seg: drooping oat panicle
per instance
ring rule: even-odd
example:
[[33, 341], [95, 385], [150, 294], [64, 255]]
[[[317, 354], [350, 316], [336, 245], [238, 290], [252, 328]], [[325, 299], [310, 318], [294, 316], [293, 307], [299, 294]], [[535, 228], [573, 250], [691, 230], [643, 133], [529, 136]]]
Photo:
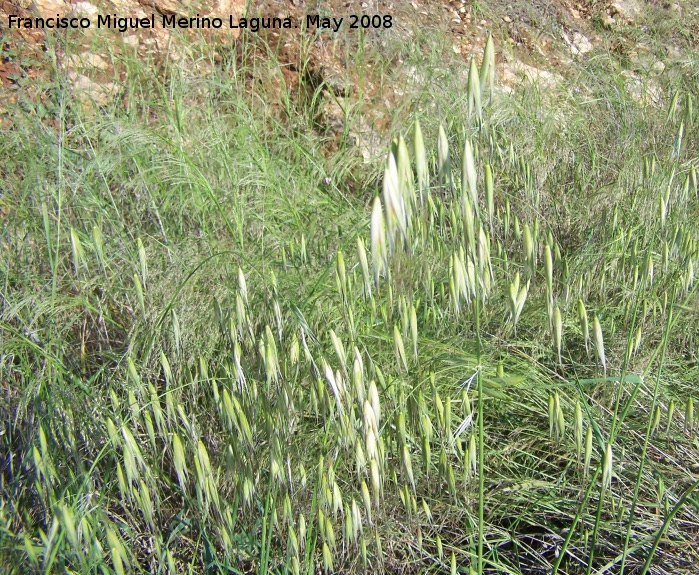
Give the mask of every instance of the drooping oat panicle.
[[694, 418], [693, 399], [690, 395], [687, 401], [686, 405], [685, 414], [685, 430], [691, 434], [693, 429]]

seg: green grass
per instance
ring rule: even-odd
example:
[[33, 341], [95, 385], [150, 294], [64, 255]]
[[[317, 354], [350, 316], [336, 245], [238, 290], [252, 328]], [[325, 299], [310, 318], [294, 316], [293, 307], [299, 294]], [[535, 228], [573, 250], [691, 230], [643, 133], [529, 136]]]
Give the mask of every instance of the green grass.
[[[699, 302], [692, 270], [699, 269], [696, 51], [661, 75], [662, 106], [643, 106], [630, 97], [613, 54], [599, 47], [584, 65], [572, 63], [560, 85], [547, 92], [528, 85], [484, 103], [482, 123], [469, 118], [468, 74], [427, 34], [410, 45], [367, 43], [355, 63], [370, 61], [383, 82], [400, 82], [400, 66], [416, 67], [415, 84], [391, 121], [391, 136], [404, 136], [410, 159], [387, 139], [397, 161], [396, 191], [383, 191], [385, 160], [365, 165], [347, 136], [326, 156], [328, 135], [317, 125], [320, 87], [304, 85], [274, 102], [274, 52], [249, 43], [204, 74], [187, 63], [158, 71], [126, 59], [126, 100], [96, 114], [79, 108], [58, 75], [37, 87], [45, 96], [41, 109], [26, 98], [18, 104], [11, 127], [0, 133], [2, 186], [1, 441], [0, 563], [8, 573], [229, 572], [478, 572], [491, 573], [690, 572], [697, 553], [697, 438], [687, 405], [696, 393]], [[425, 138], [429, 185], [420, 196], [414, 177], [413, 120], [419, 120]], [[379, 195], [387, 230], [382, 252], [371, 254], [371, 206]], [[473, 206], [461, 167], [466, 137], [474, 147], [478, 202]], [[517, 273], [528, 295], [515, 326], [511, 315], [510, 288]], [[444, 126], [449, 152], [449, 173], [437, 153], [438, 126]], [[485, 164], [492, 167], [495, 206], [490, 216], [485, 195]], [[351, 114], [345, 137], [373, 103], [361, 96]], [[578, 316], [578, 299], [588, 311], [591, 342], [585, 340]], [[592, 338], [595, 315], [603, 333], [605, 366]], [[386, 209], [390, 194], [410, 214], [400, 221]], [[561, 316], [560, 361], [555, 338], [555, 307]], [[377, 284], [372, 262], [384, 258], [387, 265]], [[548, 286], [544, 246], [552, 253], [552, 276]], [[591, 428], [589, 473], [582, 441]], [[357, 251], [358, 237], [366, 248], [366, 270]], [[207, 50], [194, 46], [192, 60], [208, 58]]]

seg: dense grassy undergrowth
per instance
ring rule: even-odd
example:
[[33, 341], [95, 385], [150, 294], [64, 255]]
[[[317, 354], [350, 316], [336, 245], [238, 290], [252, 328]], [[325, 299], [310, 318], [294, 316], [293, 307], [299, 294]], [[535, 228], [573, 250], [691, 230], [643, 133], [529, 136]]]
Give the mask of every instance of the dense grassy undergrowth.
[[[611, 57], [599, 52], [555, 88], [541, 91], [530, 85], [491, 97], [490, 60], [456, 75], [420, 37], [399, 58], [425, 74], [395, 119], [390, 157], [367, 167], [346, 141], [328, 158], [310, 100], [286, 92], [279, 107], [264, 93], [268, 69], [239, 55], [206, 75], [175, 66], [158, 75], [127, 61], [129, 102], [95, 114], [81, 112], [60, 80], [44, 87], [52, 107], [41, 113], [25, 102], [0, 138], [3, 191], [1, 354], [2, 359], [0, 561], [5, 572], [151, 573], [344, 572], [632, 573], [690, 571], [699, 545], [696, 429], [692, 403], [699, 375], [697, 356], [699, 309], [694, 270], [699, 267], [698, 237], [696, 72], [689, 66], [663, 75], [663, 106], [642, 105], [630, 97]], [[390, 78], [396, 53], [383, 63]]]

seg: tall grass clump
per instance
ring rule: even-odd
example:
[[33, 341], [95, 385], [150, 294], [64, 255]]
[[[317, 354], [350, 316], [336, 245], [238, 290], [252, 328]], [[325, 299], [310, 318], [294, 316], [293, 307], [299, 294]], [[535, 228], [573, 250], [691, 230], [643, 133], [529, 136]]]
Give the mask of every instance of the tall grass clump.
[[[695, 430], [699, 302], [694, 274], [699, 261], [697, 174], [696, 87], [680, 74], [668, 74], [663, 89], [671, 111], [643, 106], [620, 91], [614, 64], [600, 57], [568, 84], [542, 93], [530, 86], [507, 94], [496, 88], [494, 40], [488, 39], [483, 57], [470, 60], [463, 86], [433, 81], [443, 54], [434, 47], [420, 83], [399, 112], [381, 162], [362, 167], [358, 150], [343, 146], [333, 157], [307, 98], [283, 86], [285, 106], [275, 107], [257, 91], [280, 87], [258, 58], [263, 44], [227, 56], [206, 78], [183, 62], [154, 77], [135, 61], [125, 60], [127, 103], [91, 115], [68, 97], [69, 87], [52, 79], [48, 119], [31, 107], [17, 108], [11, 128], [0, 133], [4, 197], [2, 331], [0, 562], [9, 573], [248, 572], [460, 572], [493, 573], [690, 572], [696, 556]], [[354, 172], [367, 176], [359, 191], [343, 183]], [[390, 76], [392, 59], [375, 56]]]

